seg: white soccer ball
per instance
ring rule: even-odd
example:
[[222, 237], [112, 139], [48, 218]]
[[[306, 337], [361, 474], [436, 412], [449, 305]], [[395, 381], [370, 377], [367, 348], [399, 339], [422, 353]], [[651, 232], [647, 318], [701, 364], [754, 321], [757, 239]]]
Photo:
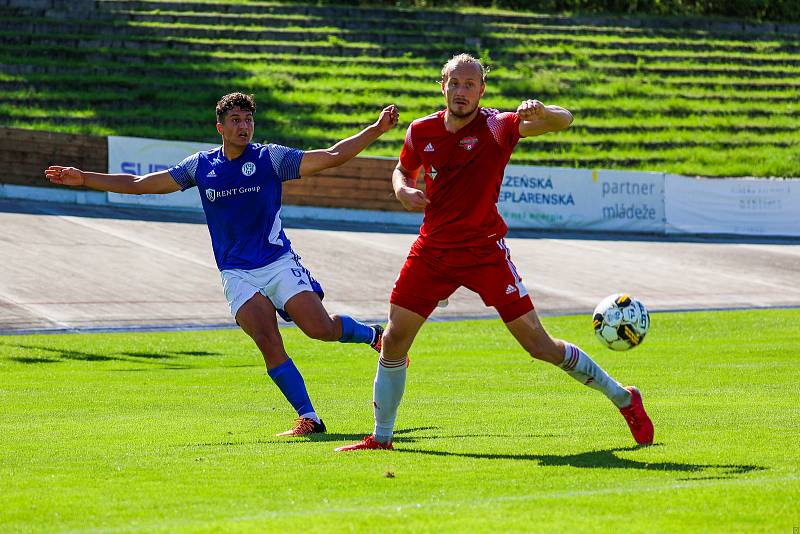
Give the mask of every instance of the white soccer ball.
[[626, 294], [615, 294], [607, 297], [600, 302], [594, 310], [592, 323], [596, 336], [603, 345], [613, 350], [621, 351], [628, 350], [639, 345], [644, 339], [650, 327], [650, 321], [649, 314], [645, 306], [639, 301]]

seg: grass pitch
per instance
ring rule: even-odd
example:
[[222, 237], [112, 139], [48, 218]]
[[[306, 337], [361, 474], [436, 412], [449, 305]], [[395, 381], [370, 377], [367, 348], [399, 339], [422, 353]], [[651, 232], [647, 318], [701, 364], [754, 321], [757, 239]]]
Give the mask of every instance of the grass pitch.
[[58, 530], [171, 532], [268, 531], [475, 531], [788, 532], [800, 525], [800, 450], [797, 437], [800, 426], [800, 310], [655, 314], [649, 338], [635, 351], [617, 354], [600, 347], [592, 336], [588, 317], [546, 318], [550, 332], [580, 344], [617, 379], [640, 387], [656, 428], [656, 445], [637, 449], [621, 416], [599, 392], [585, 388], [557, 369], [540, 362], [531, 362], [498, 321], [427, 323], [415, 344], [393, 452], [333, 453], [334, 447], [357, 440], [372, 430], [371, 393], [377, 356], [365, 346], [330, 344], [306, 340], [296, 328], [283, 330], [288, 349], [303, 373], [318, 412], [328, 424], [329, 433], [308, 439], [279, 439], [272, 435], [289, 427], [294, 413], [268, 378], [254, 345], [240, 331], [0, 337], [0, 530], [13, 532]]

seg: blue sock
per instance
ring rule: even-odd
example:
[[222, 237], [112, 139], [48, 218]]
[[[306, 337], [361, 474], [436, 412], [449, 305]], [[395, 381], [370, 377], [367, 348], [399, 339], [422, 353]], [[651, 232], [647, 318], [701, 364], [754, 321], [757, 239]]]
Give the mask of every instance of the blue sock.
[[374, 329], [366, 324], [357, 321], [348, 316], [340, 316], [342, 324], [342, 335], [338, 342], [347, 343], [372, 343], [374, 336]]
[[292, 360], [288, 359], [287, 361], [272, 369], [268, 369], [268, 374], [300, 416], [310, 413], [314, 413], [314, 409], [311, 402], [302, 377]]

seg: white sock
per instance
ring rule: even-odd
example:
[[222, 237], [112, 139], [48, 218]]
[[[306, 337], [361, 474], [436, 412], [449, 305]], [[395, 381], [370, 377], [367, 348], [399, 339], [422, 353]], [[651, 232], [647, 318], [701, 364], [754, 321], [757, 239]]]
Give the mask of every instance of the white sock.
[[374, 435], [376, 440], [383, 443], [391, 442], [398, 408], [404, 392], [407, 368], [405, 359], [396, 361], [386, 361], [380, 357], [374, 383], [373, 400], [375, 423]]
[[613, 379], [583, 351], [576, 346], [565, 342], [565, 355], [560, 367], [575, 379], [585, 385], [603, 392], [618, 408], [624, 407], [630, 404], [631, 398], [630, 393], [622, 387], [623, 386]]

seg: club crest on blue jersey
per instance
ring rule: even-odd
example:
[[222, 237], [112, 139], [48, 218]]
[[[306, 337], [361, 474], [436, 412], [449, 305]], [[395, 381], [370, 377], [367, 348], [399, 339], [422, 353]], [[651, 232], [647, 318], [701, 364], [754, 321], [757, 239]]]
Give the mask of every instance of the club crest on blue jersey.
[[242, 173], [246, 176], [252, 176], [256, 171], [256, 167], [255, 163], [251, 162], [247, 162], [243, 164], [242, 169]]
[[210, 202], [214, 202], [214, 201], [216, 197], [216, 191], [213, 189], [209, 188], [205, 190], [205, 192], [206, 196]]

